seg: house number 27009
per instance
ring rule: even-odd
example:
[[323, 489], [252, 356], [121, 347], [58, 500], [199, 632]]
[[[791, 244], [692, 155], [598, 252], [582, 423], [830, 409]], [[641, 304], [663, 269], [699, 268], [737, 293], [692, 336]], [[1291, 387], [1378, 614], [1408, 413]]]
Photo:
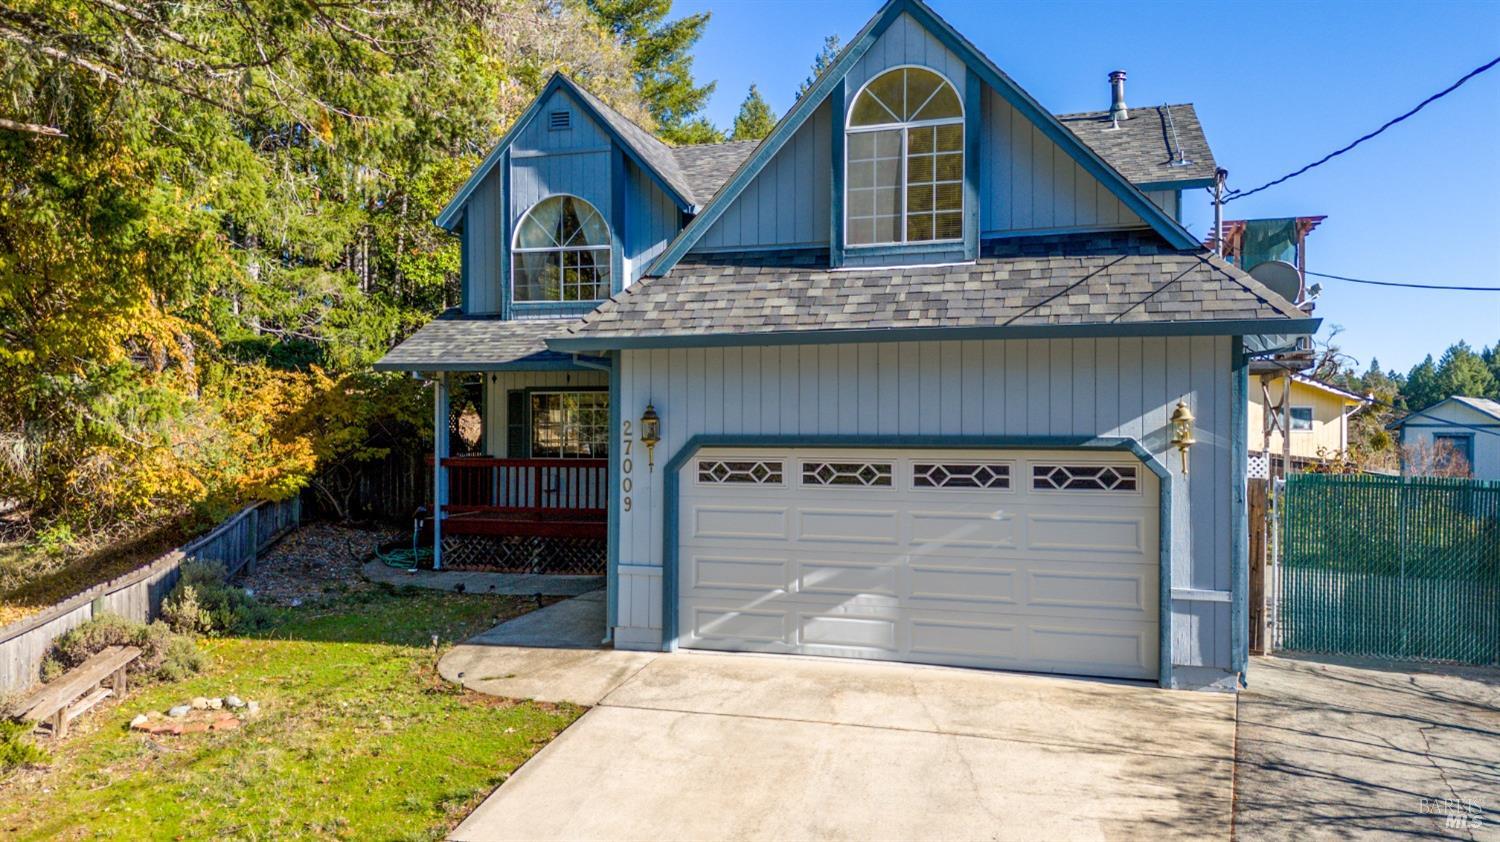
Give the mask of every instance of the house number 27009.
[[632, 499], [630, 495], [633, 489], [633, 481], [631, 474], [633, 467], [632, 452], [633, 442], [632, 438], [633, 432], [632, 421], [624, 419], [622, 429], [622, 441], [623, 449], [621, 465], [621, 472], [622, 510], [628, 512], [632, 509]]

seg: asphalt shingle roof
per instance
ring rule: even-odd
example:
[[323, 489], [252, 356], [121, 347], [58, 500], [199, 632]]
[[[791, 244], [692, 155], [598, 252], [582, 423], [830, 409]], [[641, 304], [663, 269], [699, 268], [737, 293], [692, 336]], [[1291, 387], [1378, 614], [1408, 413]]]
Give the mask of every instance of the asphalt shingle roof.
[[825, 253], [814, 250], [691, 256], [663, 277], [646, 279], [607, 301], [570, 330], [568, 337], [673, 336], [825, 330], [1106, 324], [1135, 322], [1306, 319], [1306, 314], [1241, 271], [1204, 251], [1177, 251], [1150, 232], [1107, 232], [990, 241], [975, 263], [938, 266], [829, 270]]
[[713, 198], [728, 179], [760, 144], [759, 139], [678, 147], [671, 151], [700, 205], [705, 205]]
[[483, 370], [524, 360], [534, 362], [568, 358], [547, 349], [544, 340], [566, 334], [568, 327], [576, 323], [574, 319], [545, 319], [502, 321], [497, 317], [463, 317], [455, 310], [450, 310], [424, 326], [385, 355], [373, 368], [380, 371], [468, 371]]
[[1058, 120], [1096, 153], [1134, 184], [1213, 179], [1216, 164], [1192, 104], [1129, 108], [1129, 119], [1114, 127], [1106, 111], [1057, 115]]

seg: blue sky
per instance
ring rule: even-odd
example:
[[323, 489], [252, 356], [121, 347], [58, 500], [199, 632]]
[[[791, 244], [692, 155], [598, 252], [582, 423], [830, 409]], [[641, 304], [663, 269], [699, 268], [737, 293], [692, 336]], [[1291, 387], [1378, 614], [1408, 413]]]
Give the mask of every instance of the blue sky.
[[[930, 0], [931, 5], [1047, 107], [1061, 113], [1108, 107], [1107, 71], [1127, 69], [1129, 105], [1194, 102], [1218, 162], [1230, 171], [1230, 188], [1250, 189], [1304, 165], [1381, 125], [1500, 53], [1500, 2], [1272, 2], [1238, 3]], [[1328, 215], [1308, 241], [1308, 270], [1377, 280], [1500, 286], [1500, 73], [1499, 66], [1358, 149], [1287, 183], [1226, 207], [1227, 218]], [[714, 15], [696, 51], [696, 77], [719, 82], [707, 114], [719, 126], [729, 128], [750, 83], [756, 82], [779, 116], [785, 112], [827, 33], [849, 39], [880, 6], [879, 0], [676, 0], [674, 16], [707, 9]], [[1500, 342], [1500, 294], [1398, 290], [1316, 279], [1324, 285], [1317, 315], [1345, 329], [1336, 342], [1363, 367], [1371, 358], [1402, 371], [1462, 338], [1477, 347]], [[1203, 235], [1213, 224], [1207, 193], [1195, 190], [1186, 201], [1189, 230]]]

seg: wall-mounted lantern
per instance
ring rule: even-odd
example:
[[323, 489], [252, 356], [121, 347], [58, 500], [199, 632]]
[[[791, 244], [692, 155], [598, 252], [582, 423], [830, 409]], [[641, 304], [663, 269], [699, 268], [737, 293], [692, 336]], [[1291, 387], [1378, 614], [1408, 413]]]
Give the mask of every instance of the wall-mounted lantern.
[[660, 419], [652, 404], [649, 402], [640, 420], [640, 428], [639, 439], [646, 447], [648, 451], [648, 469], [654, 469], [654, 448], [660, 440]]
[[1180, 399], [1176, 405], [1170, 420], [1171, 428], [1171, 444], [1179, 450], [1181, 457], [1182, 471], [1184, 475], [1188, 475], [1188, 456], [1189, 448], [1196, 443], [1193, 426], [1195, 419], [1185, 401]]

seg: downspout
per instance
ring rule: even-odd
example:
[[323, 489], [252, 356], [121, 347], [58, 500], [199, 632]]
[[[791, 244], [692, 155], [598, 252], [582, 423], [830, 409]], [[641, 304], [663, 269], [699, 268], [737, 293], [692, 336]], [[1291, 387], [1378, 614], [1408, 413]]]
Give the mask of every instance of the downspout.
[[[612, 646], [616, 617], [617, 565], [613, 557], [617, 551], [617, 541], [607, 539], [606, 570], [606, 630], [600, 645]], [[617, 387], [618, 377], [615, 361], [575, 354], [571, 355], [574, 363], [582, 368], [607, 372], [610, 377], [610, 402], [609, 411], [611, 432], [620, 430]], [[611, 537], [616, 535], [619, 524], [614, 509], [615, 492], [618, 487], [616, 448], [611, 447], [608, 475], [610, 485], [609, 502], [607, 509], [607, 532]]]

